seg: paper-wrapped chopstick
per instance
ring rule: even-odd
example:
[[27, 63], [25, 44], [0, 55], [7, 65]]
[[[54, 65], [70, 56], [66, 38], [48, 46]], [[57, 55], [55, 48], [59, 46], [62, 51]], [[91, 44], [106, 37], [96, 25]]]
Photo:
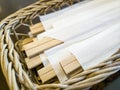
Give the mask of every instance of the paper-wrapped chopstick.
[[[52, 24], [57, 23], [58, 23], [62, 20], [66, 21], [63, 19], [69, 18], [67, 19], [75, 21], [76, 23], [76, 19], [75, 19], [76, 15], [82, 14], [85, 15], [83, 14], [89, 11], [91, 11], [95, 9], [101, 5], [104, 4], [111, 2], [113, 0], [86, 0], [81, 2], [80, 2], [74, 5], [68, 7], [64, 9], [60, 10], [56, 12], [41, 16], [40, 15], [40, 19], [46, 31], [49, 30], [51, 30], [52, 29], [54, 25]], [[65, 25], [63, 24], [59, 24], [59, 25], [61, 28], [65, 26], [68, 23], [66, 23], [64, 21]], [[72, 17], [71, 16], [75, 16], [74, 19], [74, 20], [70, 18]], [[68, 22], [72, 24], [73, 22], [72, 21]], [[78, 18], [80, 18], [79, 16]], [[54, 28], [56, 28], [55, 26]]]
[[[68, 7], [62, 10], [46, 15], [40, 16], [40, 18], [42, 22], [43, 23], [39, 23], [31, 26], [30, 27], [31, 32], [29, 33], [34, 35], [42, 32], [46, 30], [50, 30], [56, 27], [59, 27], [60, 25], [60, 28], [70, 25], [72, 25], [72, 23], [76, 22], [76, 19], [75, 18], [76, 16], [76, 18], [81, 17], [81, 18], [83, 17], [79, 15], [82, 14], [83, 16], [83, 14], [88, 12], [88, 14], [90, 10], [90, 13], [92, 9], [94, 13], [94, 9], [97, 9], [94, 7], [98, 7], [102, 4], [109, 3], [112, 1], [108, 0], [94, 0], [92, 1], [86, 1], [80, 2], [74, 5]], [[69, 24], [68, 25], [64, 25], [63, 22], [67, 24], [65, 21], [67, 21], [70, 20]], [[72, 18], [72, 22], [71, 20], [70, 18]], [[75, 17], [73, 17], [71, 16], [75, 16]]]
[[35, 24], [31, 26], [30, 25], [30, 30], [29, 34], [35, 35], [41, 33], [45, 31], [44, 27], [43, 27], [42, 23], [39, 23]]
[[[55, 22], [56, 22], [61, 19], [63, 19], [66, 15], [68, 17], [70, 15], [74, 13], [76, 14], [79, 12], [76, 12], [80, 9], [79, 8], [81, 9], [83, 7], [80, 8], [80, 5], [81, 7], [83, 3], [84, 4], [88, 2], [87, 0], [86, 1], [80, 2], [74, 5], [72, 5], [64, 9], [57, 11], [56, 12], [41, 16], [40, 15], [40, 19], [42, 23], [38, 23], [31, 26], [30, 25], [30, 30], [29, 34], [32, 35], [30, 34], [35, 35], [36, 35], [40, 33], [45, 31], [50, 30], [54, 27], [51, 25]], [[90, 0], [89, 1], [90, 3]]]
[[[64, 53], [65, 54], [67, 55], [62, 55], [63, 53], [59, 52], [59, 51], [53, 55], [47, 56], [49, 61], [50, 62], [52, 66], [49, 65], [43, 68], [38, 71], [38, 73], [42, 80], [44, 82], [48, 81], [49, 80], [57, 75], [59, 79], [60, 74], [64, 74], [62, 73], [60, 73], [61, 72], [57, 70], [58, 66], [54, 64], [57, 64], [57, 62], [54, 60], [61, 59], [61, 61], [58, 60], [58, 62], [61, 66], [61, 67], [65, 72], [66, 75], [71, 75], [69, 74], [79, 69], [79, 72], [84, 69], [87, 69], [92, 67], [98, 64], [108, 58], [116, 52], [120, 47], [120, 40], [119, 42], [120, 34], [120, 30], [119, 32], [120, 27], [120, 23], [119, 23], [112, 26], [103, 32], [99, 33], [99, 34], [92, 37], [86, 40], [71, 46], [66, 49], [72, 54], [70, 54]], [[50, 76], [46, 79], [42, 78], [45, 75], [43, 74], [41, 78], [41, 75], [41, 71], [46, 70], [48, 69], [48, 66], [50, 67], [49, 68], [53, 67], [54, 68], [47, 72], [52, 73], [54, 71], [55, 71], [54, 74], [50, 75], [47, 76]], [[59, 76], [56, 72], [56, 69], [59, 74]], [[65, 57], [64, 58], [64, 59], [61, 58]]]

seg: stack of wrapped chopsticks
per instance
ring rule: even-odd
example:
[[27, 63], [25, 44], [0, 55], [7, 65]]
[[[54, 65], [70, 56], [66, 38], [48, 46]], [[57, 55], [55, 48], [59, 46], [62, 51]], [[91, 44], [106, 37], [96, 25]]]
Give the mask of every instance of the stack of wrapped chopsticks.
[[36, 37], [33, 39], [32, 37], [32, 41], [31, 43], [31, 39], [29, 43], [23, 45], [21, 49], [23, 51], [25, 51], [27, 58], [26, 56], [25, 60], [29, 70], [35, 68], [39, 77], [39, 80], [43, 83], [51, 82], [52, 81], [56, 82], [57, 81], [62, 83], [70, 78], [84, 70], [88, 69], [102, 62], [106, 59], [108, 58], [116, 52], [120, 47], [120, 39], [119, 41], [120, 35], [120, 0], [88, 0], [86, 1], [80, 2], [71, 6], [68, 7], [62, 10], [58, 11], [42, 16], [40, 16], [41, 21], [42, 22], [37, 24], [30, 27], [30, 34], [34, 34], [32, 35]]

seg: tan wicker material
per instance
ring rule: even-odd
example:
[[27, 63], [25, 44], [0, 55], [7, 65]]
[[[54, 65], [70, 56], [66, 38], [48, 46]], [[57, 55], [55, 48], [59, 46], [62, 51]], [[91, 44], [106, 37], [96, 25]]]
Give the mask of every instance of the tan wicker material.
[[67, 90], [72, 89], [74, 90], [79, 89], [79, 90], [84, 89], [88, 89], [94, 85], [100, 82], [101, 82], [111, 75], [115, 73], [120, 70], [120, 54], [118, 53], [111, 57], [106, 60], [98, 65], [94, 67], [84, 71], [71, 78], [65, 82], [61, 84], [57, 84], [53, 83], [49, 84], [38, 84], [32, 81], [31, 74], [26, 68], [24, 62], [25, 61], [21, 56], [21, 55], [20, 51], [19, 51], [16, 46], [17, 44], [18, 43], [14, 44], [11, 38], [11, 36], [13, 33], [17, 40], [19, 40], [18, 36], [22, 36], [26, 37], [29, 35], [17, 33], [16, 32], [15, 30], [19, 27], [23, 25], [28, 27], [32, 24], [32, 20], [34, 19], [41, 14], [45, 14], [48, 10], [52, 10], [52, 12], [56, 8], [60, 9], [63, 5], [70, 5], [75, 2], [80, 0], [39, 0], [39, 1], [31, 5], [20, 10], [9, 16], [0, 22], [0, 64], [7, 83], [10, 89], [11, 90], [18, 90], [20, 89], [25, 90], [30, 89], [34, 90], [39, 89], [43, 90], [44, 89], [50, 90], [51, 89], [63, 89]]

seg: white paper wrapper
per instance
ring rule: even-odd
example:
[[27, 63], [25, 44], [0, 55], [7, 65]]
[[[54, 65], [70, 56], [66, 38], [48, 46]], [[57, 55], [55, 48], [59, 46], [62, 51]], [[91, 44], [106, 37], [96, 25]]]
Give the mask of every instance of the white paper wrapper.
[[68, 78], [62, 68], [60, 64], [59, 63], [60, 61], [69, 56], [69, 52], [65, 51], [66, 50], [63, 50], [59, 51], [60, 52], [53, 54], [55, 55], [51, 55], [47, 56], [47, 57], [55, 72], [58, 78], [61, 83], [68, 79]]
[[[40, 20], [41, 20], [44, 27], [46, 31], [49, 30], [51, 30], [53, 27], [53, 23], [57, 23], [58, 22], [59, 24], [59, 20], [63, 20], [67, 17], [68, 19], [68, 16], [70, 20], [70, 17], [76, 15], [80, 13], [83, 13], [90, 10], [94, 9], [99, 6], [106, 3], [110, 2], [112, 0], [86, 0], [81, 2], [80, 2], [74, 5], [70, 6], [66, 8], [53, 13], [41, 16], [40, 15]], [[63, 25], [60, 26], [62, 27], [65, 25], [61, 26]]]
[[41, 54], [39, 55], [42, 62], [44, 66], [46, 66], [50, 64], [45, 54]]
[[[48, 31], [38, 35], [37, 36], [38, 39], [42, 38], [47, 36], [48, 37], [54, 38], [62, 41], [65, 42], [72, 39], [77, 37], [81, 35], [82, 34], [88, 33], [92, 31], [90, 30], [96, 27], [99, 27], [101, 24], [101, 28], [107, 21], [108, 24], [109, 20], [111, 20], [119, 16], [120, 12], [119, 14], [119, 10], [120, 6], [118, 7], [117, 7], [111, 10], [112, 11], [107, 11], [106, 13], [102, 14], [99, 15], [93, 18], [88, 18], [90, 19], [82, 21], [80, 20], [79, 22], [72, 25], [68, 27], [65, 27], [61, 29], [62, 28], [56, 28], [53, 30]], [[100, 32], [98, 31], [96, 30], [96, 32]], [[73, 31], [74, 29], [74, 33]]]
[[84, 41], [73, 45], [67, 48], [67, 50], [69, 50], [77, 59], [83, 68], [84, 70], [85, 68], [85, 70], [98, 64], [108, 58], [116, 52], [120, 47], [120, 23], [119, 23], [114, 26], [112, 26], [107, 30]]
[[[120, 5], [120, 0], [113, 1], [113, 0], [112, 1], [110, 0], [106, 1], [108, 0], [103, 0], [105, 1], [98, 4], [99, 5], [94, 5], [89, 8], [86, 9], [88, 10], [83, 11], [81, 10], [77, 12], [79, 13], [76, 14], [72, 13], [74, 14], [70, 14], [72, 15], [68, 17], [67, 16], [62, 19], [58, 19], [58, 21], [53, 23], [53, 28], [59, 28], [57, 29], [65, 27], [68, 26], [66, 27], [73, 25], [75, 25], [73, 24], [78, 22], [82, 21], [80, 22], [88, 20], [91, 18], [93, 18], [99, 16], [101, 14], [106, 13], [106, 12], [111, 10], [115, 8], [118, 8]], [[102, 0], [97, 0], [100, 1]]]
[[[51, 25], [55, 22], [59, 21], [61, 19], [65, 18], [67, 15], [67, 17], [71, 15], [71, 13], [72, 15], [74, 11], [75, 15], [77, 13], [79, 8], [83, 6], [81, 5], [87, 3], [89, 1], [90, 3], [91, 0], [85, 0], [85, 1], [77, 3], [78, 4], [73, 5], [61, 10], [51, 13], [46, 15], [40, 16], [40, 19], [46, 31], [49, 30], [53, 29], [53, 25]], [[84, 6], [85, 6], [86, 5], [84, 5]], [[77, 10], [77, 11], [76, 12], [76, 10]]]

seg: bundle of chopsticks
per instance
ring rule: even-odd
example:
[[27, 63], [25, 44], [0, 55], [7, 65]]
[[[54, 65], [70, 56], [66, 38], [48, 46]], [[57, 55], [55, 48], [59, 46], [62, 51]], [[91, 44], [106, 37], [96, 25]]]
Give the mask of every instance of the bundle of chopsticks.
[[36, 69], [39, 77], [39, 79], [42, 83], [55, 82], [61, 82], [61, 83], [65, 81], [84, 70], [88, 69], [95, 66], [111, 56], [112, 55], [120, 48], [120, 0], [86, 0], [73, 5], [63, 9], [46, 15], [40, 16], [41, 23], [36, 24], [30, 27], [30, 31], [29, 33], [36, 37], [29, 40], [24, 40], [24, 42], [28, 42], [27, 44], [25, 43], [20, 50], [25, 51], [27, 57], [25, 59], [28, 69]]

